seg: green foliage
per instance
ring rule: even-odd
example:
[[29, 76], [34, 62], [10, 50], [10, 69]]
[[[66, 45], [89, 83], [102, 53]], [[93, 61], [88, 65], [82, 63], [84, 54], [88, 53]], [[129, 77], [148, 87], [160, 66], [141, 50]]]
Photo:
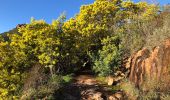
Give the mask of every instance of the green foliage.
[[[21, 88], [23, 80], [24, 74], [22, 70], [25, 67], [21, 66], [21, 65], [22, 61], [20, 60], [24, 60], [24, 56], [23, 58], [19, 52], [18, 55], [12, 47], [10, 47], [10, 43], [8, 42], [3, 41], [3, 38], [2, 41], [0, 43], [0, 99], [12, 98], [14, 99], [18, 97], [16, 96], [20, 93], [19, 92], [18, 90]], [[21, 61], [21, 62], [17, 62], [17, 60], [20, 61]], [[16, 92], [17, 90], [18, 92]]]
[[67, 83], [68, 83], [72, 81], [72, 76], [70, 75], [65, 75], [67, 76], [62, 76], [64, 82]]
[[[36, 20], [32, 18], [29, 24], [19, 26], [15, 29], [11, 31], [14, 34], [9, 34], [5, 33], [5, 41], [2, 37], [0, 40], [0, 99], [16, 99], [19, 95], [25, 79], [29, 78], [32, 74], [30, 69], [35, 68], [37, 63], [45, 72], [37, 72], [34, 78], [38, 77], [37, 79], [33, 79], [36, 81], [44, 75], [51, 76], [45, 82], [47, 84], [41, 84], [36, 88], [31, 86], [27, 91], [26, 89], [23, 97], [27, 99], [35, 99], [43, 98], [47, 96], [49, 99], [53, 99], [53, 94], [60, 88], [61, 84], [68, 83], [73, 79], [68, 75], [63, 77], [55, 74], [63, 72], [67, 73], [72, 72], [89, 63], [93, 66], [94, 71], [100, 75], [106, 76], [112, 74], [113, 72], [121, 67], [123, 56], [127, 54], [131, 54], [143, 47], [145, 43], [146, 35], [152, 31], [154, 26], [152, 28], [146, 29], [151, 25], [147, 23], [158, 15], [158, 6], [148, 4], [144, 2], [135, 3], [129, 0], [125, 1], [119, 0], [96, 0], [93, 4], [85, 5], [80, 8], [80, 11], [75, 17], [65, 21], [66, 17], [63, 13], [57, 20], [52, 21], [52, 24], [48, 24], [43, 20]], [[150, 37], [148, 38], [157, 36], [159, 32], [168, 35], [169, 31], [168, 29], [169, 25], [169, 21], [165, 21], [163, 27], [156, 29]], [[87, 52], [94, 54], [92, 62]]]
[[124, 53], [128, 55], [130, 55], [136, 52], [141, 49], [144, 45], [145, 41], [145, 36], [142, 29], [142, 24], [141, 26], [140, 21], [139, 19], [135, 19], [135, 21], [134, 22], [125, 24], [122, 28], [118, 29], [119, 34], [120, 34], [121, 39], [121, 43], [123, 46], [125, 52]]
[[135, 87], [136, 86], [127, 79], [125, 79], [123, 83], [124, 84], [120, 84], [122, 85], [120, 86], [125, 93], [128, 97], [128, 100], [137, 100], [137, 98], [139, 95], [139, 90]]
[[99, 50], [98, 55], [97, 53], [98, 57], [95, 58], [97, 59], [94, 59], [94, 68], [93, 66], [94, 71], [100, 75], [108, 75], [112, 74], [112, 72], [119, 68], [121, 65], [122, 53], [121, 55], [122, 51], [121, 53], [121, 47], [119, 37], [115, 36], [116, 37], [107, 37], [107, 38], [102, 40], [102, 44], [103, 44], [102, 50]]
[[[21, 36], [19, 36], [18, 44], [22, 50], [28, 54], [30, 56], [35, 56], [35, 58], [31, 60], [38, 60], [42, 64], [48, 65], [52, 65], [56, 64], [57, 60], [56, 58], [59, 54], [58, 53], [59, 38], [56, 36], [60, 34], [55, 32], [57, 32], [57, 29], [51, 25], [49, 25], [43, 21], [41, 20], [39, 21], [34, 21], [26, 26], [19, 29], [19, 32], [22, 33]], [[14, 40], [15, 42], [15, 37]]]
[[106, 77], [102, 76], [98, 76], [97, 75], [96, 80], [100, 82], [100, 83], [107, 84]]
[[57, 58], [59, 54], [58, 55], [58, 50], [59, 40], [57, 36], [59, 33], [57, 35], [57, 32], [58, 28], [48, 24], [41, 20], [39, 21], [34, 20], [31, 23], [24, 26], [18, 28], [19, 34], [9, 34], [8, 36], [10, 40], [10, 41], [7, 42], [2, 40], [0, 44], [1, 51], [0, 54], [1, 56], [0, 60], [1, 76], [0, 74], [1, 79], [0, 80], [2, 85], [1, 86], [0, 98], [14, 98], [15, 96], [16, 95], [20, 95], [15, 91], [18, 91], [22, 85], [24, 77], [23, 77], [25, 72], [34, 64], [38, 62], [42, 64], [44, 67], [50, 65], [56, 65], [56, 64], [58, 60]]
[[163, 24], [162, 26], [158, 28], [153, 30], [154, 31], [147, 36], [147, 37], [145, 46], [151, 49], [154, 47], [159, 45], [164, 41], [169, 38], [170, 38], [170, 27], [169, 29], [170, 25], [170, 14], [166, 14], [168, 15], [164, 15], [164, 19], [162, 20]]

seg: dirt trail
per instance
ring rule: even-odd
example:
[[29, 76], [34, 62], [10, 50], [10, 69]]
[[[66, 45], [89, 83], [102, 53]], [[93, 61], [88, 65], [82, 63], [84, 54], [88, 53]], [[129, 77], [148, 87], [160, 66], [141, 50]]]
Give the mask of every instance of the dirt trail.
[[[74, 81], [72, 83], [61, 89], [60, 94], [60, 98], [56, 100], [120, 100], [122, 99], [117, 99], [121, 96], [119, 93], [121, 91], [114, 91], [111, 89], [105, 84], [101, 84], [101, 82], [97, 81], [94, 75], [88, 74], [89, 73], [84, 74], [82, 71], [82, 74], [76, 75], [73, 79]], [[116, 96], [115, 98], [115, 93], [118, 93], [118, 98]]]
[[107, 97], [106, 94], [109, 95], [107, 94], [112, 94], [112, 91], [107, 90], [107, 86], [104, 86], [104, 84], [99, 84], [101, 83], [97, 81], [95, 77], [96, 76], [90, 75], [80, 75], [76, 77], [75, 78], [75, 82], [74, 84], [78, 86], [81, 92], [80, 91], [81, 98], [80, 96], [81, 100], [106, 100]]
[[92, 75], [80, 75], [74, 78], [75, 82], [75, 84], [84, 85], [94, 85], [98, 84], [94, 76]]

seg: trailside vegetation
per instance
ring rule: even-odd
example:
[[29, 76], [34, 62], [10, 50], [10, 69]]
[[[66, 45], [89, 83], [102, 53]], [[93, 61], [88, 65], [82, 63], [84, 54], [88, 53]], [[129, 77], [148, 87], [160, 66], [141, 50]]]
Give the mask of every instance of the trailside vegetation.
[[[47, 23], [43, 20], [39, 20], [31, 19], [30, 23], [17, 27], [17, 32], [12, 34], [9, 33], [5, 36], [9, 39], [0, 38], [0, 99], [17, 99], [21, 98], [27, 99], [46, 98], [51, 99], [55, 97], [54, 95], [57, 90], [62, 86], [67, 83], [71, 80], [71, 76], [67, 75], [68, 74], [73, 73], [78, 70], [82, 67], [90, 66], [92, 70], [97, 74], [95, 75], [107, 76], [113, 74], [117, 70], [121, 69], [124, 59], [143, 47], [148, 40], [145, 39], [154, 36], [161, 31], [159, 28], [166, 28], [168, 27], [156, 24], [157, 23], [163, 24], [162, 13], [159, 12], [159, 7], [153, 4], [149, 4], [145, 2], [141, 2], [135, 3], [129, 0], [125, 1], [121, 0], [95, 0], [94, 3], [87, 5], [83, 5], [80, 9], [80, 11], [77, 15], [70, 19], [66, 21], [66, 17], [63, 13], [57, 20], [53, 20], [51, 24]], [[169, 12], [166, 8], [166, 16]], [[156, 26], [159, 30], [155, 30]]]

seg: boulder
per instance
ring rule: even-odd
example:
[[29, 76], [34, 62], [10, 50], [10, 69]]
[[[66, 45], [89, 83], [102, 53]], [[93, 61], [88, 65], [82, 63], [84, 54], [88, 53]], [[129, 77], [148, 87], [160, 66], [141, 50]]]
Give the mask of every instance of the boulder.
[[134, 82], [137, 87], [138, 85], [138, 87], [143, 83], [145, 79], [152, 79], [159, 80], [163, 77], [162, 76], [168, 75], [168, 70], [170, 67], [170, 39], [168, 39], [162, 43], [162, 45], [156, 47], [151, 51], [150, 51], [146, 48], [143, 49], [139, 51], [135, 54], [129, 58], [128, 62], [126, 64], [126, 68], [130, 68], [130, 76], [129, 74], [130, 81]]

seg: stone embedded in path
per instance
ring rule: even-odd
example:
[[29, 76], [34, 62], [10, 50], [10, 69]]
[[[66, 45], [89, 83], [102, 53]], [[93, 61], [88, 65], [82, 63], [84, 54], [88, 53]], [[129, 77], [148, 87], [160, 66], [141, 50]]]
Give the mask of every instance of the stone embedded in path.
[[107, 78], [107, 82], [110, 87], [113, 83], [114, 81], [114, 78], [112, 76], [108, 76]]
[[108, 96], [107, 99], [108, 100], [123, 100], [123, 93], [121, 92], [117, 92], [113, 94]]

